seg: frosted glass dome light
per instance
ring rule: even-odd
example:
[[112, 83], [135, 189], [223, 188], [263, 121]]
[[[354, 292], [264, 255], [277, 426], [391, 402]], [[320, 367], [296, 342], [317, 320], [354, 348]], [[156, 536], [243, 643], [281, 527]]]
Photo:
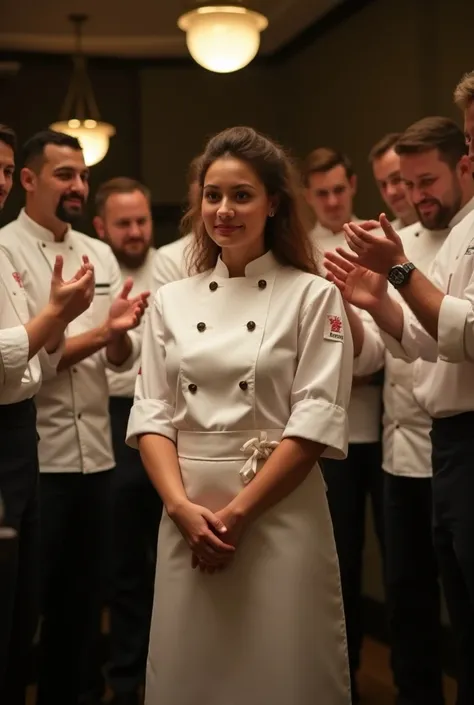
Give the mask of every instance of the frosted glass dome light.
[[99, 121], [88, 119], [83, 121], [76, 119], [58, 122], [54, 123], [50, 126], [52, 130], [68, 134], [78, 139], [83, 150], [84, 160], [87, 166], [91, 166], [101, 161], [105, 156], [108, 150], [110, 137], [115, 134], [115, 128], [111, 124]]
[[195, 61], [203, 67], [211, 71], [219, 73], [228, 73], [241, 69], [251, 62], [257, 54], [260, 44], [260, 34], [268, 25], [268, 20], [261, 14], [242, 7], [229, 5], [200, 7], [181, 16], [178, 21], [179, 28], [186, 32], [186, 39], [188, 50]]

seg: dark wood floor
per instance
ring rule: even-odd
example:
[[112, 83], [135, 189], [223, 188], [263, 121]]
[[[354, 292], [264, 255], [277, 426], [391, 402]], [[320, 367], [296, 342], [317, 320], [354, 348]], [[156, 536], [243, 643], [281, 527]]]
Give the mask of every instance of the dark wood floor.
[[[388, 647], [371, 639], [366, 638], [364, 645], [359, 683], [362, 700], [362, 705], [394, 705], [395, 695], [389, 662], [389, 651]], [[446, 705], [454, 705], [456, 692], [455, 682], [450, 678], [446, 676], [445, 683]]]
[[[364, 645], [359, 683], [362, 699], [362, 705], [394, 705], [395, 697], [395, 692], [392, 681], [389, 663], [389, 651], [386, 646], [371, 639], [367, 638]], [[445, 678], [446, 705], [454, 705], [456, 688], [454, 682], [451, 678]], [[34, 705], [35, 701], [34, 688], [31, 688], [27, 700], [27, 705]]]

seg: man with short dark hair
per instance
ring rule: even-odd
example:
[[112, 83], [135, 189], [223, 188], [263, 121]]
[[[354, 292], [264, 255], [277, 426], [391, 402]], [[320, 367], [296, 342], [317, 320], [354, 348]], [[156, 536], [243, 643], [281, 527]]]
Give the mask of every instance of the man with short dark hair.
[[79, 142], [71, 136], [48, 130], [35, 135], [24, 144], [21, 182], [26, 194], [26, 204], [18, 218], [0, 231], [0, 246], [8, 253], [24, 285], [31, 314], [35, 315], [47, 302], [49, 281], [56, 256], [61, 255], [67, 277], [75, 271], [85, 255], [96, 267], [95, 293], [91, 307], [68, 326], [57, 374], [44, 382], [36, 397], [38, 417], [41, 513], [42, 517], [41, 558], [42, 622], [38, 680], [38, 705], [76, 705], [89, 676], [84, 671], [91, 655], [101, 609], [101, 576], [105, 530], [104, 514], [108, 496], [111, 471], [114, 465], [110, 429], [106, 368], [124, 370], [132, 366], [139, 352], [139, 339], [133, 330], [142, 318], [147, 295], [129, 298], [132, 281], [123, 282], [115, 257], [108, 246], [75, 230], [70, 226], [82, 215], [88, 194], [88, 172]]
[[[116, 465], [112, 478], [110, 493], [111, 537], [107, 562], [110, 567], [110, 595], [108, 600], [110, 617], [108, 682], [114, 693], [113, 705], [138, 705], [140, 687], [144, 681], [153, 595], [158, 528], [161, 512], [161, 500], [151, 483], [141, 461], [139, 453], [125, 444], [126, 431], [134, 394], [139, 365], [139, 360], [128, 372], [120, 374], [108, 371], [112, 436]], [[130, 277], [137, 292], [153, 290], [152, 269], [156, 249], [152, 246], [153, 232], [150, 192], [142, 183], [126, 177], [117, 177], [102, 184], [96, 193], [94, 226], [99, 237], [111, 247], [118, 261], [124, 280]]]
[[[38, 544], [39, 538], [38, 515], [38, 468], [35, 397], [43, 379], [53, 374], [61, 356], [64, 331], [69, 322], [86, 310], [92, 300], [94, 288], [93, 269], [89, 263], [83, 261], [70, 283], [62, 281], [62, 258], [55, 257], [48, 300], [35, 317], [30, 319], [22, 280], [4, 251], [0, 249], [0, 423], [1, 427], [0, 440], [0, 702], [10, 705], [24, 705], [29, 663], [28, 657], [38, 619]], [[11, 128], [0, 124], [0, 210], [5, 202], [13, 185], [15, 135]]]
[[[422, 505], [413, 501], [423, 485], [426, 535], [430, 518], [427, 493], [432, 491], [433, 507], [434, 544], [443, 582], [450, 617], [458, 647], [458, 705], [471, 705], [474, 701], [474, 682], [472, 667], [474, 656], [474, 482], [472, 470], [474, 411], [474, 324], [473, 305], [474, 275], [474, 185], [464, 136], [454, 122], [445, 118], [425, 118], [408, 128], [396, 146], [408, 192], [423, 224], [437, 232], [452, 228], [434, 260], [427, 279], [421, 250], [415, 251], [395, 233], [384, 215], [379, 218], [385, 234], [369, 232], [354, 223], [346, 227], [347, 241], [352, 251], [341, 257], [327, 252], [327, 267], [348, 301], [369, 311], [382, 330], [387, 349], [396, 357], [414, 362], [411, 378], [414, 397], [425, 414], [431, 417], [432, 466], [433, 476], [430, 491], [427, 481], [402, 478], [405, 468], [401, 465], [397, 477], [393, 477], [392, 488], [398, 487], [398, 526], [405, 522], [405, 540], [394, 542], [400, 568], [411, 557], [411, 579], [420, 572], [421, 560], [428, 558], [419, 547], [421, 524], [416, 531], [413, 517]], [[416, 618], [418, 605], [434, 602], [434, 591], [421, 593], [420, 585], [415, 593], [407, 588], [402, 626]], [[465, 130], [470, 142], [474, 137], [474, 85], [463, 79], [457, 90], [468, 93], [464, 103]], [[429, 651], [436, 634], [428, 630], [424, 633], [411, 631], [414, 652]], [[417, 679], [421, 693], [433, 682], [432, 675], [420, 672]], [[406, 659], [405, 676], [413, 675], [412, 664]], [[389, 295], [388, 282], [395, 288], [399, 296]], [[419, 475], [422, 468], [412, 463]], [[428, 702], [438, 702], [432, 694]]]
[[400, 170], [400, 158], [396, 151], [396, 145], [402, 133], [389, 133], [379, 140], [372, 148], [369, 154], [369, 159], [375, 180], [381, 196], [385, 203], [395, 215], [392, 225], [397, 231], [404, 227], [411, 225], [417, 221], [417, 214], [408, 198]]
[[[386, 553], [386, 587], [393, 672], [401, 703], [409, 702], [418, 705], [428, 701], [434, 705], [443, 703], [440, 637], [440, 604], [437, 563], [432, 538], [431, 444], [430, 440], [431, 418], [419, 405], [414, 395], [414, 366], [405, 361], [394, 358], [388, 350], [385, 355], [383, 466], [385, 471], [384, 506]], [[410, 188], [407, 196], [419, 212], [420, 221], [399, 231], [405, 250], [426, 274], [450, 231], [474, 206], [471, 198], [474, 193], [469, 175], [459, 175], [447, 165], [464, 156], [466, 151], [462, 131], [450, 119], [431, 117], [415, 122], [395, 141], [401, 176], [410, 184], [422, 178], [427, 179], [420, 189]], [[449, 213], [450, 220], [447, 224], [445, 216], [433, 217], [439, 200], [439, 214]]]

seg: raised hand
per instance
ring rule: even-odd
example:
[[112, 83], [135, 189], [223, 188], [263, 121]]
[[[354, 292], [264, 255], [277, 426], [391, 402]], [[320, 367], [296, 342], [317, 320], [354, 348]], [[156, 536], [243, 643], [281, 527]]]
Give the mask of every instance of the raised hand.
[[336, 284], [347, 302], [359, 308], [369, 311], [379, 305], [387, 293], [387, 280], [385, 276], [371, 271], [359, 265], [352, 262], [353, 256], [342, 248], [336, 248], [336, 252], [325, 252], [324, 265], [328, 273], [327, 278]]
[[51, 280], [50, 297], [49, 303], [55, 315], [63, 321], [69, 323], [85, 311], [90, 305], [93, 299], [95, 283], [94, 272], [94, 267], [88, 260], [87, 256], [83, 256], [83, 264], [69, 281], [63, 281], [63, 257], [59, 255], [56, 257]]
[[108, 318], [108, 327], [111, 333], [117, 335], [121, 335], [138, 326], [148, 304], [148, 298], [151, 292], [144, 292], [132, 298], [128, 298], [133, 286], [133, 280], [128, 277], [124, 284], [122, 291], [119, 295], [113, 302], [110, 308]]
[[352, 252], [345, 258], [350, 262], [360, 265], [374, 272], [387, 276], [391, 268], [396, 264], [407, 262], [401, 239], [390, 224], [385, 214], [381, 214], [379, 223], [385, 234], [378, 234], [371, 232], [372, 228], [362, 227], [366, 224], [359, 224], [352, 222], [344, 225], [346, 241]]

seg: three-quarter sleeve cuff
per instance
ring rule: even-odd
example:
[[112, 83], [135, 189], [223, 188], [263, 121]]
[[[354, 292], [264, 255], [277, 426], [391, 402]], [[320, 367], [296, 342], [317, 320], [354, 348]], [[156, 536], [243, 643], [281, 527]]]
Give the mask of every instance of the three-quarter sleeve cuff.
[[298, 402], [293, 406], [291, 415], [284, 431], [282, 437], [298, 437], [319, 443], [327, 447], [321, 457], [337, 459], [343, 459], [347, 458], [349, 432], [347, 413], [343, 408], [320, 400], [310, 399], [305, 399]]
[[471, 304], [468, 300], [460, 299], [447, 295], [443, 299], [439, 312], [438, 327], [438, 347], [439, 357], [443, 360], [456, 363], [461, 362], [466, 360], [465, 342], [465, 335], [466, 321], [472, 308]]
[[177, 439], [177, 431], [171, 420], [173, 409], [167, 404], [157, 400], [150, 399], [135, 401], [131, 410], [127, 429], [126, 440], [127, 445], [133, 448], [138, 448], [137, 437], [143, 434], [153, 434], [165, 436], [175, 443]]
[[47, 380], [51, 379], [57, 375], [57, 367], [64, 353], [65, 341], [65, 337], [63, 336], [56, 350], [49, 354], [44, 348], [39, 351], [38, 355], [42, 373], [43, 380]]
[[21, 379], [28, 365], [29, 347], [29, 340], [27, 332], [24, 326], [20, 325], [12, 328], [2, 330], [0, 333], [0, 377], [5, 384], [12, 380]]
[[395, 358], [400, 359], [406, 362], [411, 362], [417, 358], [417, 354], [411, 355], [412, 352], [409, 345], [406, 348], [404, 343], [407, 343], [407, 337], [405, 333], [405, 327], [402, 338], [400, 342], [387, 333], [381, 330], [381, 337], [387, 349], [392, 355]]

